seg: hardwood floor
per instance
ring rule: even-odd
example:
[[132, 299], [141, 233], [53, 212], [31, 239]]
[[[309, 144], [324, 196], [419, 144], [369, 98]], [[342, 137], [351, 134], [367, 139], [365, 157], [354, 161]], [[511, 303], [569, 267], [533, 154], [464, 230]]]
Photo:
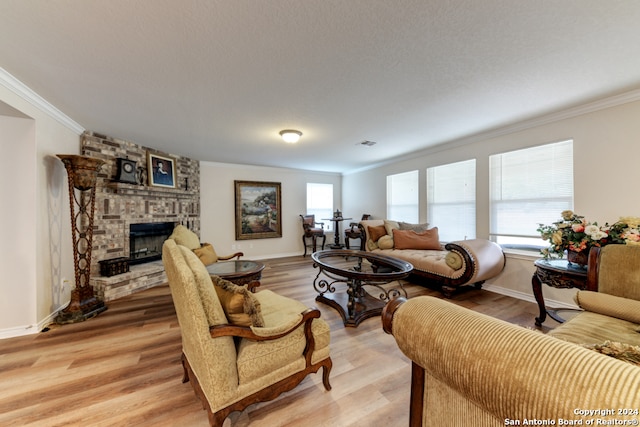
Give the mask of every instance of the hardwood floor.
[[[163, 285], [110, 302], [107, 311], [83, 323], [52, 327], [49, 331], [33, 335], [0, 340], [0, 426], [207, 426], [207, 417], [189, 383], [182, 384], [180, 332], [168, 286]], [[339, 314], [328, 306], [315, 302], [315, 293], [311, 285], [317, 272], [308, 256], [265, 260], [262, 287], [318, 307], [331, 328], [332, 391], [325, 391], [319, 374], [309, 376], [295, 389], [272, 401], [252, 405], [244, 411], [231, 414], [224, 426], [406, 426], [408, 422], [410, 362], [397, 348], [393, 338], [382, 331], [380, 317], [364, 320], [358, 328], [344, 328]], [[472, 290], [456, 295], [451, 301], [470, 309], [528, 327], [534, 327], [537, 305], [482, 290]], [[441, 294], [409, 283], [406, 287], [410, 296]]]

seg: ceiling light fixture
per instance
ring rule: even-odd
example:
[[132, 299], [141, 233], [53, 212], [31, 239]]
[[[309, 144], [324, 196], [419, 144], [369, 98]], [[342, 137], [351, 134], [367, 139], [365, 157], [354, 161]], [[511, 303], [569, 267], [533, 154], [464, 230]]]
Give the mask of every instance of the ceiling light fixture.
[[302, 135], [302, 132], [296, 130], [286, 129], [288, 130], [283, 130], [279, 132], [280, 135], [285, 142], [290, 143], [297, 143]]

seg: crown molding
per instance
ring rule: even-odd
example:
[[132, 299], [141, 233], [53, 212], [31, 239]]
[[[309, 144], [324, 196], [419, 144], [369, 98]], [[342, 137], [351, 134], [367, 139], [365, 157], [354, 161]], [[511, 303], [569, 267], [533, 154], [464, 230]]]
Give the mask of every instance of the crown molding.
[[417, 156], [422, 156], [432, 154], [446, 150], [463, 146], [489, 139], [526, 130], [540, 126], [621, 105], [632, 102], [640, 101], [640, 89], [635, 90], [612, 96], [536, 117], [471, 135], [465, 137], [439, 142], [429, 147], [369, 165], [342, 173], [346, 175], [362, 172], [398, 162], [414, 159]]
[[54, 106], [32, 90], [1, 67], [0, 68], [0, 84], [19, 96], [52, 118], [79, 135], [85, 131], [84, 127], [80, 125]]

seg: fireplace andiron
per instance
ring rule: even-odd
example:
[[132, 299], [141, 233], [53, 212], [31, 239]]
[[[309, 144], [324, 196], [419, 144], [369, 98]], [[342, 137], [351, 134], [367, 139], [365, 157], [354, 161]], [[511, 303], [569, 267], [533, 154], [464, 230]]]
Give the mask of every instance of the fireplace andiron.
[[[103, 301], [95, 296], [93, 287], [89, 284], [90, 274], [96, 184], [98, 171], [105, 162], [99, 159], [77, 155], [67, 155], [57, 154], [64, 164], [68, 175], [72, 238], [74, 258], [75, 288], [71, 292], [71, 299], [69, 305], [58, 314], [56, 320], [58, 324], [79, 322], [95, 316], [107, 309]], [[75, 205], [78, 205], [78, 213], [75, 212]]]

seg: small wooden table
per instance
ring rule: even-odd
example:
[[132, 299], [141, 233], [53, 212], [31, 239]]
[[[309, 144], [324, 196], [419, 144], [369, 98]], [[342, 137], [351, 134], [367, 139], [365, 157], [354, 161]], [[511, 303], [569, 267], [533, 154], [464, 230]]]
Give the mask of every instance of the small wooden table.
[[565, 259], [539, 259], [534, 262], [536, 270], [532, 278], [532, 289], [540, 311], [539, 317], [535, 317], [535, 323], [538, 327], [545, 321], [547, 314], [556, 321], [561, 323], [565, 320], [557, 315], [556, 310], [551, 309], [547, 310], [542, 292], [542, 283], [555, 288], [577, 288], [581, 290], [594, 290], [587, 287], [587, 271], [586, 267], [570, 263]]
[[352, 220], [352, 218], [334, 217], [332, 218], [324, 218], [321, 220], [327, 221], [331, 221], [335, 223], [334, 228], [335, 232], [334, 239], [334, 244], [329, 246], [333, 249], [342, 249], [345, 245], [341, 243], [340, 238], [340, 225], [342, 221], [347, 220]]
[[261, 275], [265, 265], [259, 261], [243, 260], [231, 260], [233, 261], [216, 262], [206, 267], [210, 275], [215, 275], [226, 280], [228, 280], [238, 285], [252, 284], [251, 289], [260, 286]]
[[[389, 300], [401, 295], [407, 298], [407, 294], [400, 281], [408, 276], [414, 268], [410, 263], [395, 258], [363, 251], [347, 250], [326, 250], [313, 253], [314, 267], [320, 268], [313, 285], [318, 294], [315, 300], [327, 304], [337, 310], [343, 318], [343, 325], [350, 327], [357, 327], [361, 321], [373, 316], [380, 315], [384, 306]], [[346, 284], [346, 292], [336, 292], [336, 284]], [[391, 288], [382, 286], [394, 281], [398, 282], [398, 287]], [[377, 298], [368, 293], [365, 288], [374, 289]]]

